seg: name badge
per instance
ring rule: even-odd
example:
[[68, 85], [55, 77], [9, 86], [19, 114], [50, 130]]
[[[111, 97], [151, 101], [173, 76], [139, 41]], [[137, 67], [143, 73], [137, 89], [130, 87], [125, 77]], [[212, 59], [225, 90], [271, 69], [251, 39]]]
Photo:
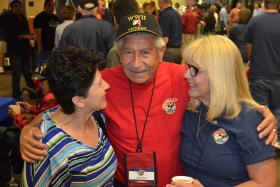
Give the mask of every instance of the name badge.
[[126, 153], [124, 157], [125, 161], [126, 176], [126, 180], [127, 186], [132, 187], [140, 186], [143, 187], [145, 186], [150, 187], [156, 187], [157, 185], [157, 178], [156, 157], [156, 153], [154, 152], [140, 152], [136, 153]]

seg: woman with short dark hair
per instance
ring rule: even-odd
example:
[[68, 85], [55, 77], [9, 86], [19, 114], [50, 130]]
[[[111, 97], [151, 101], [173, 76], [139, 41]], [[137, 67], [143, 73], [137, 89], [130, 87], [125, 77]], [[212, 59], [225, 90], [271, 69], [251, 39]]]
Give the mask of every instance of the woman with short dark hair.
[[109, 88], [108, 83], [102, 79], [101, 74], [94, 64], [95, 59], [91, 50], [78, 47], [67, 47], [63, 49], [55, 49], [52, 53], [48, 62], [47, 77], [50, 87], [61, 107], [49, 110], [44, 113], [43, 119], [39, 125], [40, 130], [44, 133], [44, 137], [40, 141], [46, 144], [49, 148], [47, 156], [41, 161], [31, 164], [25, 163], [22, 178], [22, 182], [23, 186], [55, 186], [59, 187], [64, 186], [113, 186], [114, 182], [114, 175], [117, 165], [117, 161], [114, 151], [103, 130], [103, 122], [91, 115], [95, 112], [103, 109], [107, 106], [106, 93]]

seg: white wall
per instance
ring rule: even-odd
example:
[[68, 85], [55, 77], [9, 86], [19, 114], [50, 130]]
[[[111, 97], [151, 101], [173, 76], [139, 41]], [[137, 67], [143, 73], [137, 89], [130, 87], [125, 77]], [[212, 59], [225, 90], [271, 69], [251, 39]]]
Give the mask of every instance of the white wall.
[[[44, 9], [43, 8], [44, 0], [25, 0], [26, 14], [27, 17], [31, 16], [35, 16], [40, 12]], [[0, 11], [2, 11], [5, 7], [5, 9], [9, 8], [9, 4], [10, 0], [0, 0]], [[29, 6], [29, 2], [33, 2], [34, 6], [32, 7]]]

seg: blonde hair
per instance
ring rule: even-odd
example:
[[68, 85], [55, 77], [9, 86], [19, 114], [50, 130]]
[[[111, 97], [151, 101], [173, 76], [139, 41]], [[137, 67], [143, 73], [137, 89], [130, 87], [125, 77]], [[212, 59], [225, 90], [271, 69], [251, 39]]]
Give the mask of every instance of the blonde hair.
[[[244, 102], [255, 108], [258, 104], [253, 100], [249, 90], [248, 82], [244, 71], [242, 58], [238, 49], [234, 43], [226, 37], [217, 35], [209, 35], [196, 40], [188, 46], [187, 46], [183, 52], [183, 57], [186, 63], [206, 70], [209, 78], [211, 98], [209, 108], [207, 115], [207, 121], [212, 122], [223, 113], [227, 119], [235, 118], [241, 110], [241, 103]], [[194, 99], [193, 102], [197, 102]]]

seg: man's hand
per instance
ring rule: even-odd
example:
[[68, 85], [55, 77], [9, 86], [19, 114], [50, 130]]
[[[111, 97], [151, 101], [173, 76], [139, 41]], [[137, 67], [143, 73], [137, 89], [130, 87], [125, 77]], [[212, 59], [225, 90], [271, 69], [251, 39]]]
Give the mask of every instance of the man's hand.
[[17, 102], [18, 106], [19, 104], [21, 108], [21, 112], [24, 113], [29, 113], [31, 108], [31, 105], [29, 103], [25, 102]]
[[17, 115], [21, 113], [21, 109], [20, 105], [9, 105], [8, 109], [8, 113], [12, 118]]
[[35, 161], [42, 160], [43, 160], [46, 155], [48, 154], [47, 149], [48, 149], [47, 145], [44, 144], [34, 139], [36, 138], [40, 139], [43, 138], [43, 135], [41, 131], [36, 127], [30, 126], [32, 125], [27, 125], [22, 129], [20, 137], [20, 149], [21, 155], [23, 159], [24, 160], [29, 163], [35, 163]]
[[265, 143], [268, 145], [268, 144], [275, 145], [275, 144], [277, 141], [277, 121], [274, 116], [268, 108], [263, 106], [258, 106], [260, 107], [257, 107], [258, 112], [259, 112], [266, 118], [261, 122], [262, 123], [258, 125], [257, 130], [259, 133], [259, 138], [261, 139], [267, 136], [269, 136], [268, 137]]

